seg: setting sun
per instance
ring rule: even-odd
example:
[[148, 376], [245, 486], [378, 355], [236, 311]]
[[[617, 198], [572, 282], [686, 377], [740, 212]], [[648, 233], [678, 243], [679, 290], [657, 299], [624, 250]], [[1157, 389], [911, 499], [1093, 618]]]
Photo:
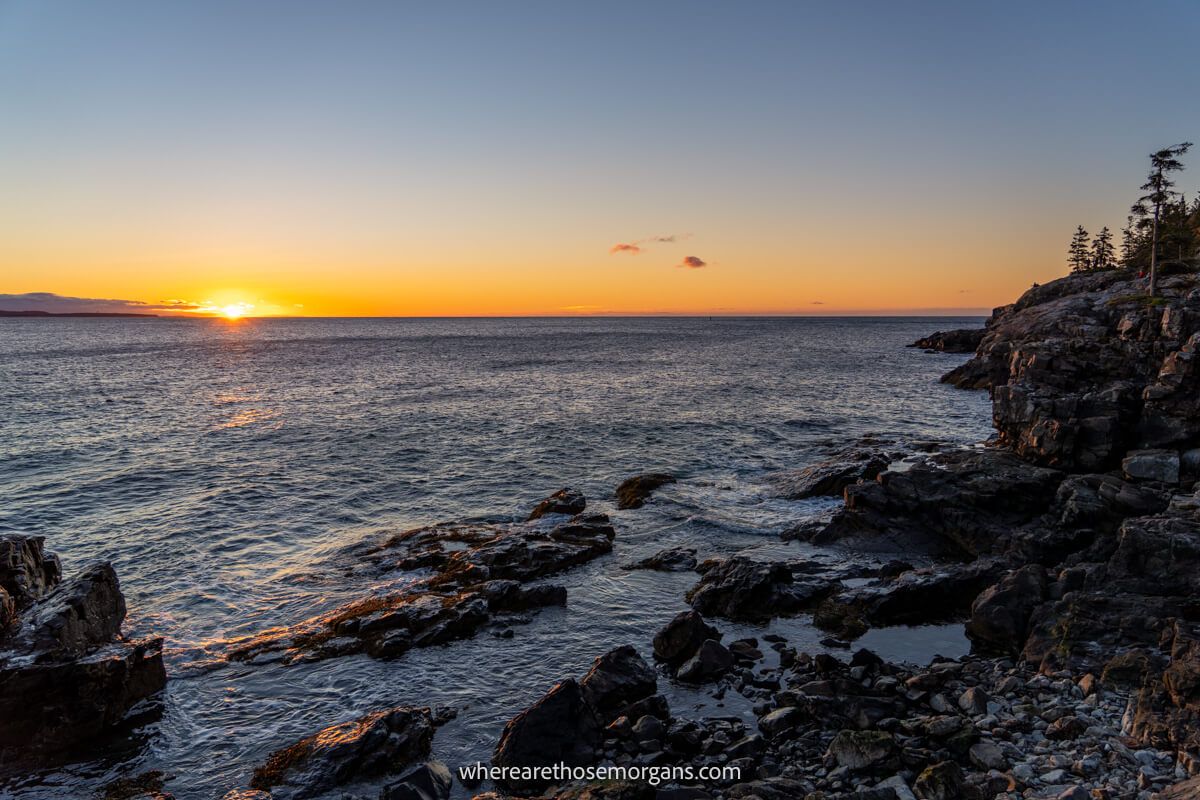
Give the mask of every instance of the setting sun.
[[253, 306], [242, 303], [236, 303], [223, 306], [219, 310], [220, 315], [227, 319], [238, 319], [244, 317], [249, 311], [253, 309]]

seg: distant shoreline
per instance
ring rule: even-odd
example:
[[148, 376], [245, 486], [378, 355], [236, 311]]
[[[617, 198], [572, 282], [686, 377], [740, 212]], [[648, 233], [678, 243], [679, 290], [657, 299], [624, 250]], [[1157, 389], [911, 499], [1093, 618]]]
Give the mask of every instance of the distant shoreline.
[[157, 314], [110, 312], [79, 312], [57, 313], [33, 310], [25, 311], [4, 310], [0, 308], [0, 317], [32, 318], [85, 317], [83, 318], [106, 317], [133, 318], [159, 318]]

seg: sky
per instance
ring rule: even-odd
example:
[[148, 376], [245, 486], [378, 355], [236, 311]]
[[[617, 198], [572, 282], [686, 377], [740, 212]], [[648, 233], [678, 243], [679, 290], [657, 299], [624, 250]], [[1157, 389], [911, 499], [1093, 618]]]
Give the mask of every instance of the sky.
[[[954, 313], [989, 309], [1065, 272], [1065, 249], [1075, 226], [1120, 228], [1155, 149], [1200, 135], [1194, 59], [1200, 36], [1200, 3], [1188, 2], [846, 2], [465, 3], [108, 0], [0, 0], [0, 309], [29, 293], [55, 294], [55, 308], [89, 310], [94, 299], [160, 313], [210, 313], [230, 306], [246, 314], [367, 315]], [[1181, 176], [1179, 189], [1200, 190], [1199, 160]]]

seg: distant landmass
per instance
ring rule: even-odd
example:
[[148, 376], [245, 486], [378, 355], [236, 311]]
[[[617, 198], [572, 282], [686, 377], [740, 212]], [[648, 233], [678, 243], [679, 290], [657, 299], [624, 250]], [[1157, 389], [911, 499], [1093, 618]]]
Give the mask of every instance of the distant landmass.
[[116, 312], [79, 312], [57, 313], [35, 310], [8, 310], [0, 309], [0, 317], [71, 317], [118, 317], [147, 318], [160, 316], [155, 314]]

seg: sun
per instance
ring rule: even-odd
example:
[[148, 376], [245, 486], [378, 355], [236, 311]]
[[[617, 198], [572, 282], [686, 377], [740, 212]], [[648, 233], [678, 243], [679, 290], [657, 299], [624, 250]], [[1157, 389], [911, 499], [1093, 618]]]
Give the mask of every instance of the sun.
[[246, 315], [253, 307], [244, 303], [235, 303], [220, 307], [218, 311], [220, 315], [227, 319], [234, 320], [239, 319]]

